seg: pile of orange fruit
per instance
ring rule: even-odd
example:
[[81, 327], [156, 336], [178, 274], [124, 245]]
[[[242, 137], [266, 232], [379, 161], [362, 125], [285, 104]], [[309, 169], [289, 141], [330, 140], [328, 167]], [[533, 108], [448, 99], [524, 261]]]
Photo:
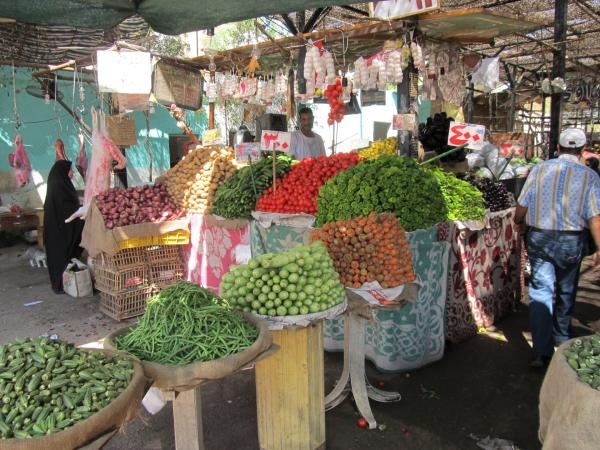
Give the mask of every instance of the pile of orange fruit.
[[342, 282], [346, 286], [359, 289], [364, 283], [378, 281], [383, 288], [389, 288], [401, 285], [415, 280], [411, 254], [407, 243], [405, 231], [401, 226], [393, 213], [373, 213], [366, 217], [362, 216], [349, 220], [345, 220], [328, 223], [313, 232], [312, 239], [322, 241], [327, 248]]

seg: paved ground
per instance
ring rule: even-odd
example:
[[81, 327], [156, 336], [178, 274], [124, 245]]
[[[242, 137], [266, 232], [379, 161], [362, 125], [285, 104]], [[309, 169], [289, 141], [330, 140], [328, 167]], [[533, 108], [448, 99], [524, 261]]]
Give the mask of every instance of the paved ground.
[[[390, 404], [373, 403], [373, 410], [378, 421], [387, 425], [387, 431], [365, 431], [355, 425], [356, 416], [352, 403], [348, 400], [326, 415], [327, 449], [477, 449], [476, 440], [471, 436], [502, 438], [513, 442], [521, 449], [540, 449], [537, 434], [538, 421], [537, 402], [543, 374], [528, 368], [529, 356], [527, 306], [522, 304], [515, 313], [497, 324], [497, 328], [458, 345], [448, 347], [443, 360], [408, 374], [382, 375], [369, 366], [370, 379], [375, 383], [383, 381], [387, 389], [400, 391], [403, 396], [402, 402]], [[6, 342], [17, 336], [35, 336], [43, 334], [57, 334], [61, 338], [81, 345], [99, 339], [124, 325], [107, 318], [97, 311], [98, 298], [74, 299], [65, 295], [55, 295], [50, 291], [46, 270], [30, 268], [27, 261], [17, 257], [26, 247], [0, 248], [0, 342]], [[203, 388], [204, 435], [207, 449], [258, 449], [253, 370], [247, 370], [221, 381], [208, 384]], [[108, 443], [105, 448], [110, 450], [131, 449], [165, 450], [174, 448], [171, 406], [167, 406], [153, 417], [142, 411], [139, 417]], [[575, 310], [575, 333], [581, 335], [600, 330], [600, 303], [599, 288], [590, 282], [596, 276], [585, 268], [580, 290], [580, 299]], [[325, 354], [326, 392], [331, 389], [342, 368], [342, 354]], [[37, 305], [23, 306], [32, 301], [43, 301]]]

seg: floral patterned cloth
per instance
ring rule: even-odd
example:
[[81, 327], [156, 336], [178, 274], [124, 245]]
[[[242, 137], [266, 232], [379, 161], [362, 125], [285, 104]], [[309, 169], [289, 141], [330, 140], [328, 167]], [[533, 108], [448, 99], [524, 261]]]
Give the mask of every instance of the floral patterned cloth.
[[229, 271], [231, 265], [236, 264], [236, 252], [239, 246], [249, 245], [249, 222], [245, 220], [221, 220], [212, 215], [189, 214], [190, 230], [190, 244], [184, 247], [184, 260], [186, 265], [187, 275], [186, 279], [205, 287], [218, 294], [220, 283], [223, 275]]
[[480, 328], [490, 326], [513, 310], [521, 294], [520, 263], [521, 256], [518, 235], [514, 227], [514, 217], [515, 209], [511, 209], [489, 214], [485, 220], [485, 229], [478, 231], [459, 229], [455, 223], [440, 224], [438, 228], [439, 241], [445, 241], [451, 243], [450, 266], [448, 285], [448, 296], [446, 309], [447, 325], [447, 336], [450, 341], [456, 343], [476, 335]]
[[[442, 358], [445, 346], [444, 314], [445, 310], [447, 276], [450, 244], [443, 242], [437, 242], [437, 231], [435, 227], [427, 230], [420, 230], [407, 234], [413, 260], [414, 271], [421, 286], [416, 302], [395, 310], [385, 309], [375, 311], [373, 320], [369, 321], [366, 326], [365, 351], [367, 358], [371, 360], [381, 372], [395, 372], [412, 370]], [[344, 318], [339, 318], [325, 322], [325, 349], [331, 351], [344, 350]]]
[[265, 253], [278, 252], [290, 249], [299, 244], [306, 244], [310, 243], [310, 236], [311, 228], [301, 227], [295, 227], [284, 225], [273, 224], [267, 228], [256, 221], [252, 221], [250, 227], [250, 237], [252, 256], [254, 257]]

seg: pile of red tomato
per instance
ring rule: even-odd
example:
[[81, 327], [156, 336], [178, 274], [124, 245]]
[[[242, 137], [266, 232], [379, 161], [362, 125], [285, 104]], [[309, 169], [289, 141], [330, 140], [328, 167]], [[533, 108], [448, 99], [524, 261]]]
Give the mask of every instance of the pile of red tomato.
[[317, 158], [308, 158], [293, 166], [288, 174], [276, 183], [276, 191], [271, 187], [265, 190], [257, 205], [257, 210], [282, 213], [305, 213], [314, 215], [317, 211], [317, 199], [321, 186], [340, 172], [358, 163], [361, 157], [356, 153], [342, 153], [329, 156], [321, 156]]
[[330, 107], [330, 111], [328, 117], [327, 125], [333, 125], [334, 121], [338, 123], [341, 122], [345, 114], [345, 104], [342, 97], [343, 90], [343, 86], [340, 78], [337, 78], [335, 84], [328, 85], [325, 91], [324, 95], [327, 99]]

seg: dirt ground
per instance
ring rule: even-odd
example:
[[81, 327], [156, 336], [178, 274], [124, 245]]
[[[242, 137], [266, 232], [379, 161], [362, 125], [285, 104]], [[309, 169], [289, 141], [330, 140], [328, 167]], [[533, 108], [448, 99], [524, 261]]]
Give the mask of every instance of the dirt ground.
[[[514, 313], [497, 324], [496, 328], [460, 344], [447, 346], [444, 359], [418, 370], [400, 374], [380, 374], [369, 364], [368, 373], [372, 383], [385, 382], [385, 389], [400, 391], [403, 400], [396, 403], [371, 403], [376, 419], [388, 428], [384, 431], [359, 429], [355, 424], [357, 417], [350, 399], [326, 414], [327, 449], [477, 449], [477, 439], [486, 437], [506, 439], [521, 449], [533, 450], [541, 447], [537, 438], [538, 420], [538, 395], [544, 374], [528, 367], [530, 353], [527, 306], [523, 303]], [[33, 336], [57, 334], [59, 338], [80, 345], [99, 340], [112, 331], [126, 325], [110, 319], [98, 312], [98, 296], [80, 299], [52, 294], [45, 269], [30, 267], [27, 260], [18, 257], [26, 248], [25, 244], [0, 249], [0, 342], [7, 342], [18, 336]], [[206, 449], [258, 449], [254, 379], [253, 370], [249, 369], [221, 381], [209, 383], [202, 388], [203, 416]], [[175, 449], [172, 421], [172, 410], [170, 404], [153, 417], [145, 411], [104, 447], [109, 450], [132, 449], [165, 450]], [[574, 315], [574, 331], [577, 336], [600, 330], [600, 289], [589, 281], [600, 276], [591, 272], [584, 263], [580, 294]], [[330, 390], [341, 372], [343, 362], [342, 353], [325, 353], [326, 393]], [[37, 300], [43, 303], [24, 306]]]

